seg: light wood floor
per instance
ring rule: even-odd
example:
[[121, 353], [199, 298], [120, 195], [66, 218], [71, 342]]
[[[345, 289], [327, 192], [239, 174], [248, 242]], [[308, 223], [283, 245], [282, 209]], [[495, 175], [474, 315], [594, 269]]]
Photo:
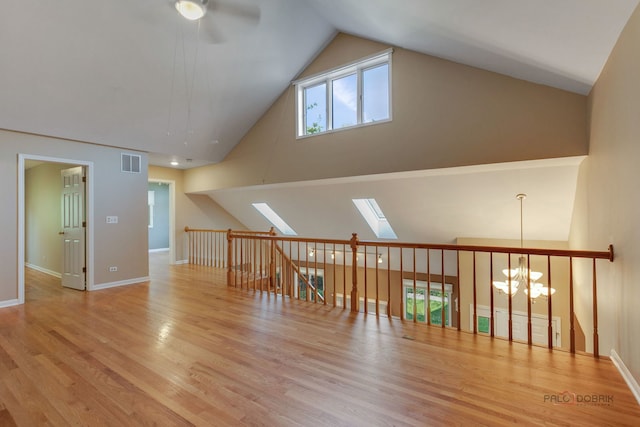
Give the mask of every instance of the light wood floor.
[[[640, 425], [640, 407], [611, 362], [523, 345], [387, 319], [277, 298], [264, 293], [230, 289], [223, 284], [223, 272], [187, 265], [167, 267], [153, 264], [151, 282], [89, 293], [63, 289], [55, 278], [28, 270], [27, 302], [23, 306], [0, 309], [0, 425], [36, 426], [41, 425], [158, 425], [344, 426], [414, 425]], [[556, 404], [575, 393], [574, 404]], [[601, 402], [575, 402], [596, 397]]]

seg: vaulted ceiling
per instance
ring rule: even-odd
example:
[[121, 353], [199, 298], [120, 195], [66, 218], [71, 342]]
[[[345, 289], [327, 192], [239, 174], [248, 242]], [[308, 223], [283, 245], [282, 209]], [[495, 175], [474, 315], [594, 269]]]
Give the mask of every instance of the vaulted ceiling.
[[638, 0], [541, 0], [537, 1], [511, 0], [402, 0], [212, 0], [209, 12], [201, 22], [188, 22], [177, 14], [171, 0], [63, 0], [52, 2], [25, 0], [4, 3], [0, 19], [0, 128], [9, 129], [154, 152], [152, 162], [166, 165], [172, 157], [192, 166], [221, 161], [302, 69], [338, 31], [344, 32], [525, 79], [586, 94], [598, 76], [620, 32]]
[[[496, 72], [582, 94], [589, 93], [638, 0], [487, 0], [480, 2], [476, 0], [211, 0], [208, 14], [200, 22], [188, 22], [177, 13], [171, 0], [61, 0], [53, 2], [25, 0], [4, 3], [0, 19], [0, 128], [150, 152], [150, 163], [165, 166], [175, 158], [183, 168], [216, 163], [223, 159], [304, 68], [338, 32], [348, 33]], [[534, 186], [536, 179], [530, 181], [531, 192], [549, 195], [539, 204], [563, 203], [560, 211], [549, 212], [540, 225], [548, 224], [555, 231], [540, 238], [566, 238], [575, 186], [576, 162], [560, 166], [570, 173], [568, 189], [561, 190], [552, 185]], [[247, 225], [263, 228], [257, 219], [239, 208], [242, 199], [254, 189], [243, 192], [223, 192], [210, 195]], [[367, 181], [344, 183], [343, 190], [376, 195], [385, 187], [372, 178], [368, 191], [359, 188]], [[467, 227], [450, 226], [446, 235], [423, 236], [446, 240], [462, 235], [478, 235]], [[457, 211], [474, 203], [474, 192], [457, 195], [458, 204], [447, 208]], [[330, 183], [311, 183], [320, 199], [334, 190]], [[455, 192], [462, 175], [455, 173], [441, 191]], [[491, 199], [509, 201], [520, 189], [512, 188]], [[260, 197], [277, 201], [279, 187]], [[472, 171], [495, 181], [495, 171]], [[435, 214], [425, 206], [412, 206], [425, 215]], [[563, 221], [561, 229], [553, 228], [553, 218]], [[408, 187], [416, 176], [403, 176]], [[558, 164], [543, 164], [535, 167], [558, 168]], [[511, 230], [502, 229], [498, 234], [511, 235]], [[391, 201], [396, 190], [385, 193]]]

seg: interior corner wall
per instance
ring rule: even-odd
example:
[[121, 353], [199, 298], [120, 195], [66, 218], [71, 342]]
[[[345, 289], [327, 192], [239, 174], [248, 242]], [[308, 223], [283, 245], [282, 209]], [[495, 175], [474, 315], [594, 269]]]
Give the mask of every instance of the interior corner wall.
[[[640, 9], [636, 9], [622, 33], [589, 97], [590, 141], [588, 161], [581, 167], [570, 241], [572, 248], [601, 248], [614, 244], [615, 259], [613, 263], [608, 264], [598, 279], [598, 305], [600, 348], [600, 354], [608, 355], [612, 349], [617, 352], [636, 380], [640, 382], [640, 342], [637, 338], [637, 330], [640, 323], [640, 311], [637, 307], [640, 300], [640, 194], [637, 187], [640, 180], [640, 169], [637, 164], [640, 157], [640, 82]], [[586, 338], [593, 332], [584, 325]]]
[[[120, 155], [123, 150], [108, 147], [4, 130], [0, 130], [0, 178], [4, 183], [0, 188], [0, 217], [4, 225], [0, 229], [0, 250], [3, 260], [0, 264], [0, 303], [18, 300], [18, 268], [17, 239], [20, 238], [18, 228], [18, 175], [18, 154], [53, 158], [93, 163], [94, 229], [93, 243], [94, 251], [94, 285], [116, 283], [148, 278], [147, 221], [147, 162], [145, 154], [141, 154], [143, 174], [120, 173]], [[106, 215], [116, 215], [120, 218], [118, 224], [106, 224]], [[109, 266], [118, 266], [118, 272], [109, 272]]]
[[[186, 172], [186, 191], [190, 193], [244, 186], [450, 167], [582, 155], [587, 155], [586, 96], [564, 91], [395, 47], [392, 56], [392, 121], [296, 139], [295, 90], [293, 86], [287, 87], [279, 98], [222, 162], [214, 165], [191, 169]], [[382, 51], [390, 46], [344, 34], [338, 34], [303, 73], [302, 77], [325, 71]]]
[[175, 201], [175, 243], [176, 259], [170, 262], [180, 262], [187, 259], [187, 252], [185, 246], [185, 227], [196, 228], [223, 229], [245, 230], [247, 227], [230, 214], [208, 196], [199, 194], [186, 194], [184, 188], [184, 171], [179, 169], [149, 166], [149, 181], [159, 180], [164, 181], [170, 181], [174, 183]]

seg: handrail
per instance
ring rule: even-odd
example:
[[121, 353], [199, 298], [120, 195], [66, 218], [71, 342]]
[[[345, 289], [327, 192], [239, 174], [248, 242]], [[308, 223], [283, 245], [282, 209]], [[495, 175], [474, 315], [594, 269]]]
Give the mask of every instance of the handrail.
[[268, 231], [263, 231], [241, 230], [219, 229], [211, 229], [191, 228], [185, 225], [184, 232], [217, 232], [226, 233], [230, 231], [235, 234], [248, 235], [276, 235], [273, 227]]
[[[550, 349], [561, 345], [557, 335], [569, 336], [570, 346], [563, 338], [562, 343], [572, 353], [583, 351], [593, 343], [593, 356], [599, 357], [597, 282], [596, 260], [614, 261], [614, 249], [611, 244], [606, 251], [399, 242], [362, 240], [354, 233], [349, 240], [279, 236], [274, 231], [222, 230], [192, 229], [185, 227], [196, 255], [189, 255], [190, 262], [199, 263], [204, 251], [204, 257], [217, 254], [205, 246], [214, 239], [197, 233], [216, 232], [215, 244], [219, 245], [222, 234], [227, 244], [224, 249], [228, 285], [256, 290], [256, 281], [260, 280], [260, 290], [291, 298], [303, 298], [312, 303], [322, 303], [362, 312], [443, 327], [456, 327], [460, 331], [464, 322], [474, 325], [464, 327], [471, 332], [523, 341], [531, 345], [543, 342], [540, 335], [533, 336], [534, 326], [547, 335], [544, 344]], [[509, 288], [500, 287], [494, 274], [506, 267], [505, 272], [516, 267], [520, 269], [543, 271], [544, 291], [528, 274], [516, 280], [504, 279]], [[589, 343], [583, 333], [593, 325], [593, 340]], [[518, 284], [527, 301], [514, 299]], [[592, 260], [593, 266], [588, 270], [578, 259]], [[542, 305], [531, 306], [537, 299], [547, 299]], [[306, 265], [307, 274], [302, 274], [302, 265]], [[575, 298], [574, 292], [579, 292], [582, 298]], [[591, 320], [583, 314], [592, 312]], [[588, 276], [592, 276], [590, 288]], [[518, 256], [517, 264], [512, 261]], [[561, 292], [552, 296], [557, 289]]]
[[[511, 254], [571, 257], [576, 258], [589, 258], [606, 259], [613, 262], [614, 258], [614, 247], [610, 244], [607, 251], [597, 251], [557, 249], [525, 248], [473, 245], [439, 244], [415, 243], [361, 240], [357, 239], [355, 243], [359, 246], [372, 246], [381, 247], [425, 249], [458, 251], [471, 252], [487, 252]], [[309, 238], [284, 236], [272, 236], [263, 237], [263, 239], [268, 240], [286, 241], [304, 243], [344, 244], [348, 245], [352, 243], [352, 240], [333, 239]], [[232, 236], [240, 233], [233, 231]]]

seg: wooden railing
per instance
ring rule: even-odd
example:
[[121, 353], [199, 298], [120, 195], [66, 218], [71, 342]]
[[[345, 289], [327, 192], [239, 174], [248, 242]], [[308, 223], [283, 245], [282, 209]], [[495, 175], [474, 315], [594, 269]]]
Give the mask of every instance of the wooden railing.
[[[586, 351], [592, 346], [594, 356], [598, 357], [598, 260], [613, 261], [613, 246], [606, 251], [584, 251], [549, 249], [361, 241], [355, 233], [349, 240], [304, 238], [276, 236], [274, 231], [260, 232], [209, 230], [210, 236], [201, 235], [208, 230], [185, 229], [189, 235], [189, 262], [226, 269], [228, 286], [273, 293], [284, 298], [303, 300], [378, 316], [384, 316], [441, 327], [452, 327], [461, 330], [554, 348], [563, 348], [573, 353]], [[513, 269], [520, 258], [526, 262], [525, 269], [542, 271], [548, 297], [528, 298], [531, 293], [531, 280], [527, 281], [518, 295], [500, 291], [491, 283], [506, 279], [510, 290], [515, 282], [502, 275], [501, 269]], [[223, 233], [227, 249], [219, 249]], [[583, 328], [593, 330], [591, 338], [582, 332]], [[569, 335], [569, 345], [557, 338]], [[576, 312], [580, 314], [582, 324], [578, 324]]]

